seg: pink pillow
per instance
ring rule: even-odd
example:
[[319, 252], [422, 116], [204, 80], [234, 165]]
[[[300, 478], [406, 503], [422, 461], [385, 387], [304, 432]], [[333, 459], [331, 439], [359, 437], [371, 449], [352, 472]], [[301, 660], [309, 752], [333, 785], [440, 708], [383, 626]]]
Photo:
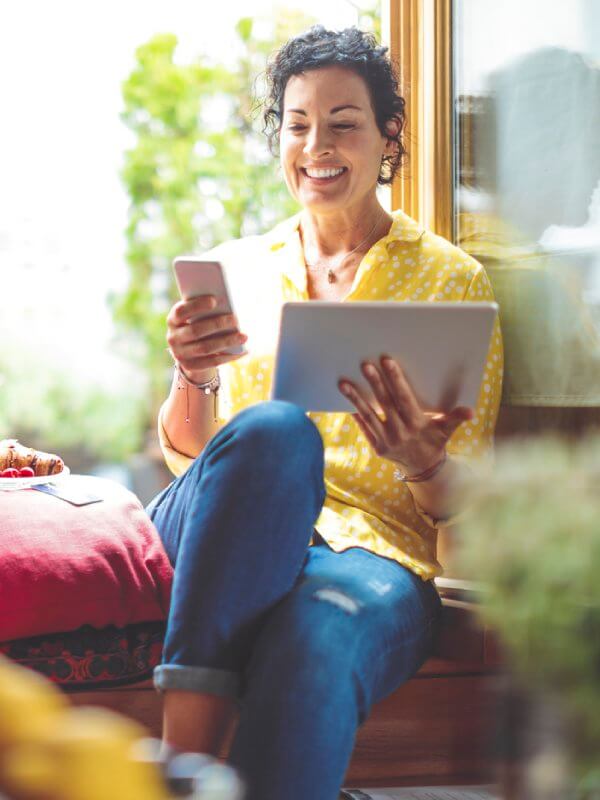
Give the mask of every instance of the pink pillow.
[[0, 493], [0, 641], [48, 633], [74, 630], [85, 624], [100, 628], [111, 624], [121, 627], [132, 623], [164, 619], [167, 615], [172, 577], [172, 569], [157, 532], [138, 499], [124, 487], [105, 479], [70, 475], [66, 481], [102, 496], [103, 502], [77, 507], [55, 497], [30, 489]]

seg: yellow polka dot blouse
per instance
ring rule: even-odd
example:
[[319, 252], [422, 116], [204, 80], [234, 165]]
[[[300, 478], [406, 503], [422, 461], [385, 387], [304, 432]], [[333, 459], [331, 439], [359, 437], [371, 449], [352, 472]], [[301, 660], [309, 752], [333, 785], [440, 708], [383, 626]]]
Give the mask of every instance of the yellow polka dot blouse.
[[[426, 581], [443, 573], [436, 557], [437, 532], [432, 519], [416, 506], [409, 488], [393, 476], [397, 465], [375, 454], [349, 413], [308, 413], [321, 433], [325, 448], [325, 478], [327, 497], [315, 528], [334, 550], [339, 552], [356, 545], [403, 564]], [[269, 399], [282, 303], [288, 301], [308, 301], [306, 274], [298, 229], [300, 216], [292, 217], [267, 234], [226, 242], [205, 255], [223, 263], [242, 331], [248, 335], [248, 356], [220, 368], [222, 387], [219, 397], [219, 416], [222, 424], [248, 405]], [[494, 299], [484, 267], [457, 247], [427, 231], [401, 211], [395, 211], [389, 233], [373, 245], [359, 265], [351, 290], [345, 301], [489, 301]], [[448, 454], [465, 459], [487, 458], [491, 451], [501, 392], [503, 353], [499, 322], [495, 324], [475, 416], [456, 430], [448, 445]], [[159, 417], [159, 437], [166, 461], [173, 474], [181, 475], [193, 461], [175, 450], [169, 442]]]

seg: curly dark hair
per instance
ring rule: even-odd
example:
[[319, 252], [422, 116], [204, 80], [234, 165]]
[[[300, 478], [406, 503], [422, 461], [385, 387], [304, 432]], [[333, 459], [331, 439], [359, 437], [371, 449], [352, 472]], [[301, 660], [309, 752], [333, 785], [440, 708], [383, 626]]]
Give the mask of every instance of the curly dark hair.
[[[292, 76], [328, 66], [343, 66], [355, 72], [366, 81], [377, 125], [383, 136], [397, 144], [394, 153], [383, 157], [378, 180], [378, 184], [388, 184], [392, 182], [400, 167], [406, 154], [402, 139], [405, 123], [405, 102], [398, 90], [398, 80], [393, 66], [387, 54], [387, 48], [379, 45], [375, 36], [352, 27], [339, 31], [327, 30], [323, 25], [315, 25], [303, 33], [291, 39], [278, 50], [268, 64], [266, 72], [267, 95], [263, 112], [264, 130], [272, 153], [277, 155], [279, 136], [283, 113], [283, 102], [286, 86]], [[386, 123], [392, 120], [398, 123], [398, 133], [391, 137], [386, 130]]]

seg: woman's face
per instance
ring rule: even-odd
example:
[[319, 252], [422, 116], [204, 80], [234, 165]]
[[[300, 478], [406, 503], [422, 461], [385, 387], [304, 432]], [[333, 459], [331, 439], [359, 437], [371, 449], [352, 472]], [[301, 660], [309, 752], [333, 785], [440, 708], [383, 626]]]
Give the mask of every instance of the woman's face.
[[382, 158], [394, 145], [390, 145], [377, 126], [367, 84], [358, 74], [344, 67], [330, 66], [291, 77], [285, 89], [282, 122], [280, 132], [280, 158], [285, 180], [289, 190], [302, 206], [317, 213], [330, 213], [362, 206], [374, 198]]

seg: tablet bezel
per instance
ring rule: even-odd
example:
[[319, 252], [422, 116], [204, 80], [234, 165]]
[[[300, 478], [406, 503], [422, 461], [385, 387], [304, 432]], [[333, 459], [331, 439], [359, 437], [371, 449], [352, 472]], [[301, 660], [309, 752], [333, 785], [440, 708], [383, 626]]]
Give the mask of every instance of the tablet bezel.
[[457, 406], [476, 407], [498, 305], [493, 302], [455, 302], [373, 301], [337, 302], [315, 300], [283, 303], [271, 395], [272, 399], [291, 401], [310, 412], [356, 412], [355, 406], [338, 390], [337, 381], [342, 375], [361, 385], [369, 399], [374, 402], [370, 388], [360, 369], [361, 359], [378, 360], [380, 355], [387, 354], [397, 359], [401, 364], [423, 407], [430, 412], [448, 411]]

